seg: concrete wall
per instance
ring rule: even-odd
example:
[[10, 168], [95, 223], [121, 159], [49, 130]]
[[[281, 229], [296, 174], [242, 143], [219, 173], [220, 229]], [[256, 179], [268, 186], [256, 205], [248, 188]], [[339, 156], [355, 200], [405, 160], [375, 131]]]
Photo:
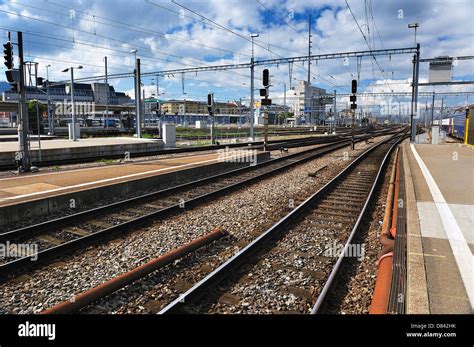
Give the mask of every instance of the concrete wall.
[[[99, 187], [66, 194], [3, 207], [0, 208], [0, 227], [4, 227], [8, 225], [13, 225], [22, 219], [43, 216], [51, 213], [69, 209], [71, 199], [75, 199], [76, 208], [89, 209], [89, 205], [95, 204], [101, 201], [108, 200], [115, 198], [125, 199], [142, 190], [149, 190], [152, 188], [159, 190], [167, 186], [181, 184], [241, 167], [248, 166], [248, 163], [214, 163], [216, 164], [207, 165], [150, 177], [122, 182], [117, 184]], [[270, 155], [267, 151], [266, 153], [259, 153], [257, 159], [259, 163], [269, 159]]]
[[[102, 158], [113, 155], [123, 155], [125, 158], [125, 152], [134, 153], [144, 153], [157, 151], [163, 149], [163, 141], [156, 141], [152, 142], [148, 142], [128, 144], [116, 145], [93, 146], [68, 148], [48, 149], [42, 149], [42, 161], [48, 161], [67, 160], [89, 158]], [[0, 152], [0, 164], [14, 164], [15, 151], [9, 152]], [[37, 162], [39, 153], [36, 149], [31, 152], [33, 162]], [[32, 143], [32, 147], [37, 146], [37, 143]]]

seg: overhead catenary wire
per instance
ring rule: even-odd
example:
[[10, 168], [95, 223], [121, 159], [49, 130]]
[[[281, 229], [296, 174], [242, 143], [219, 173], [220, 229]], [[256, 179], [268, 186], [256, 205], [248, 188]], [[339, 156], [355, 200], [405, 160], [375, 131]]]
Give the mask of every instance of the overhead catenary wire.
[[[116, 20], [72, 8], [47, 0], [46, 3], [66, 9], [73, 10], [76, 12], [82, 13], [93, 18], [94, 19], [88, 19], [84, 17], [75, 17], [83, 21], [92, 22], [94, 25], [94, 35], [97, 35], [96, 25], [98, 24], [139, 33], [151, 34], [162, 37], [169, 41], [173, 40], [200, 47], [228, 53], [250, 57], [250, 56], [246, 54], [217, 47], [207, 45], [201, 42], [198, 42], [194, 40], [186, 39], [173, 35], [163, 33]], [[47, 12], [49, 13], [63, 16], [67, 14], [21, 3], [15, 0], [9, 0], [12, 4]], [[97, 20], [97, 18], [112, 22], [117, 24], [106, 23]]]

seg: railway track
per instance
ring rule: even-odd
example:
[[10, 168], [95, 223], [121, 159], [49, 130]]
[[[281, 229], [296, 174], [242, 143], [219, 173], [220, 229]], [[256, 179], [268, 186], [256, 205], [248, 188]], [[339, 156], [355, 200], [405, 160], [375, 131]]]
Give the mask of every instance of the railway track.
[[[215, 197], [269, 176], [342, 148], [350, 144], [346, 140], [306, 150], [252, 166], [213, 176], [112, 204], [38, 224], [25, 227], [0, 234], [0, 243], [11, 243], [34, 244], [38, 245], [37, 261], [32, 262], [30, 256], [4, 260], [0, 265], [0, 277], [5, 278], [12, 274], [20, 272], [74, 250], [86, 247], [90, 244], [116, 236], [120, 233], [129, 231], [152, 221], [194, 206]], [[360, 137], [357, 141], [363, 141], [368, 137]]]
[[352, 241], [366, 212], [384, 167], [391, 152], [406, 135], [395, 136], [367, 150], [342, 172], [277, 223], [203, 279], [160, 311], [161, 314], [174, 313], [319, 313], [324, 310], [328, 296], [337, 280], [339, 272], [345, 259], [352, 256], [359, 257], [364, 255], [362, 245], [351, 245]]
[[[166, 149], [144, 153], [130, 153], [130, 158], [138, 158], [163, 155], [192, 153], [206, 151], [213, 151], [221, 149], [230, 148], [255, 149], [263, 149], [263, 141], [257, 141], [255, 142], [236, 143], [230, 144], [214, 145], [195, 147]], [[348, 137], [348, 132], [336, 135], [330, 135], [323, 137], [315, 137], [315, 136], [304, 138], [285, 140], [270, 140], [268, 150], [275, 150], [281, 147], [290, 148], [323, 144], [334, 142]], [[83, 158], [71, 160], [70, 159], [38, 162], [32, 163], [36, 166], [43, 167], [96, 162], [100, 160], [114, 160], [123, 159], [125, 155], [107, 155], [109, 156]], [[13, 170], [18, 169], [14, 163], [8, 164], [0, 164], [0, 171]], [[370, 132], [373, 134], [383, 133], [384, 129], [380, 129]], [[362, 134], [368, 130], [362, 129], [355, 134]]]

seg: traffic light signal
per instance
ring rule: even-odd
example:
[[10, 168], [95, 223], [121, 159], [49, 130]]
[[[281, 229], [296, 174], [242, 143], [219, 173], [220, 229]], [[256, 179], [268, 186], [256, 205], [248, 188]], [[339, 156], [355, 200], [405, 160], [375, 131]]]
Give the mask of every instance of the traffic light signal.
[[357, 80], [352, 80], [352, 92], [353, 94], [357, 93]]
[[212, 93], [208, 93], [207, 102], [207, 107], [209, 115], [211, 115], [212, 116], [214, 112], [213, 107], [214, 109], [214, 94]]
[[214, 101], [213, 94], [211, 93], [208, 94], [207, 102], [207, 106], [209, 107], [213, 107], [214, 105]]
[[14, 69], [13, 68], [14, 65], [13, 60], [13, 46], [11, 42], [9, 40], [7, 43], [3, 44], [4, 50], [4, 63], [8, 70]]
[[266, 88], [270, 86], [270, 80], [269, 71], [268, 69], [264, 69], [263, 72], [263, 86]]

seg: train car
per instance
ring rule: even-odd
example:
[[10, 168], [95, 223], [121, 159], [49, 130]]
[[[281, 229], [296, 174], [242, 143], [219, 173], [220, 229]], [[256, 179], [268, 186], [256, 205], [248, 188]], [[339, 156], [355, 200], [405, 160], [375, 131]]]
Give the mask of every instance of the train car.
[[465, 129], [466, 125], [466, 111], [465, 111], [453, 114], [452, 121], [451, 131], [450, 135], [456, 138], [464, 140], [466, 133]]
[[441, 123], [441, 129], [446, 132], [446, 134], [455, 138], [462, 140], [464, 140], [465, 135], [466, 117], [466, 110], [457, 110], [450, 117], [442, 119], [441, 122], [438, 120], [434, 120], [433, 124], [438, 125]]

